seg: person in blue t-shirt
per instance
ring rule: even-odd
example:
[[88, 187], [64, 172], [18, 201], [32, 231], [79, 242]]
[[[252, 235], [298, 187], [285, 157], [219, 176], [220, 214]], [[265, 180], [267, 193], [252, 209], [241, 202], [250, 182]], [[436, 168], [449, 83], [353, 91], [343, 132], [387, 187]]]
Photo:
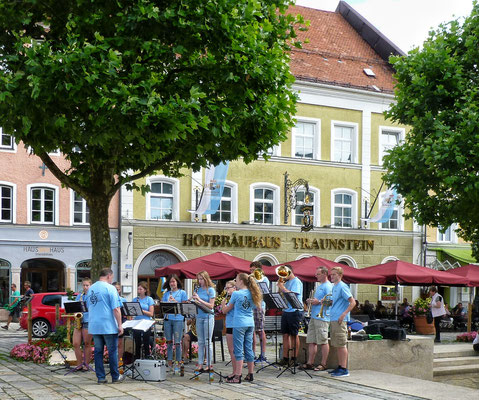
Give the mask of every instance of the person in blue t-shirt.
[[[225, 309], [232, 295], [236, 289], [236, 284], [234, 280], [231, 280], [226, 283], [225, 288], [226, 295], [221, 304], [221, 310], [226, 316], [225, 320], [226, 330], [226, 338], [228, 349], [230, 355], [233, 368], [234, 370], [234, 364], [236, 360], [234, 354], [233, 336], [234, 318], [234, 308], [232, 308], [226, 313]], [[233, 375], [229, 375], [228, 378], [230, 378], [234, 375], [233, 371]]]
[[[192, 298], [196, 303], [200, 304], [210, 310], [212, 312], [207, 312], [197, 307], [196, 328], [197, 328], [198, 348], [198, 363], [196, 367], [195, 374], [197, 375], [204, 370], [213, 370], [212, 362], [213, 358], [212, 347], [212, 339], [214, 327], [214, 315], [213, 311], [216, 294], [214, 287], [215, 286], [211, 280], [207, 271], [202, 271], [197, 274], [198, 288], [193, 294]], [[207, 356], [207, 365], [204, 369], [202, 365], [206, 352]], [[208, 346], [208, 352], [206, 350]]]
[[121, 305], [117, 292], [111, 284], [113, 277], [113, 271], [109, 268], [103, 268], [100, 273], [99, 280], [90, 287], [87, 294], [87, 306], [89, 314], [88, 332], [93, 335], [94, 345], [94, 349], [95, 371], [99, 384], [107, 383], [103, 362], [104, 346], [106, 345], [108, 350], [110, 370], [112, 378], [112, 383], [121, 382], [124, 377], [119, 375], [118, 360], [118, 335], [123, 333], [123, 329], [121, 321], [121, 313], [120, 309]]
[[[153, 298], [147, 295], [148, 286], [146, 281], [142, 281], [138, 283], [137, 294], [139, 295], [133, 299], [133, 302], [139, 302], [143, 313], [144, 314], [133, 317], [135, 320], [146, 319], [150, 320], [154, 314], [154, 302]], [[133, 329], [133, 335], [135, 343], [135, 359], [139, 359], [143, 355], [148, 358], [150, 354], [150, 346], [151, 328], [146, 331], [139, 330], [137, 329]], [[142, 354], [141, 350], [143, 344], [143, 354]]]
[[254, 362], [254, 355], [252, 346], [254, 330], [254, 322], [253, 311], [254, 307], [261, 307], [262, 295], [254, 277], [245, 273], [239, 273], [236, 278], [236, 286], [237, 290], [232, 294], [229, 304], [225, 306], [224, 311], [228, 312], [234, 307], [233, 336], [235, 358], [233, 376], [227, 378], [227, 383], [241, 383], [241, 379], [243, 360], [247, 361], [248, 370], [248, 374], [245, 378], [245, 381], [253, 382]]
[[347, 323], [350, 319], [349, 313], [354, 308], [356, 304], [355, 300], [350, 291], [348, 285], [342, 282], [343, 270], [341, 267], [333, 267], [331, 270], [331, 282], [333, 283], [332, 296], [332, 304], [330, 312], [331, 346], [337, 348], [338, 367], [331, 372], [331, 376], [340, 377], [349, 376], [349, 372], [347, 368], [348, 354], [347, 347]]
[[[88, 371], [88, 366], [91, 357], [92, 335], [88, 331], [89, 312], [84, 312], [80, 328], [81, 329], [74, 329], [73, 336], [73, 345], [77, 362], [76, 370]], [[87, 293], [92, 284], [91, 278], [82, 278], [82, 292], [77, 295], [75, 301], [82, 301], [87, 302]], [[81, 350], [82, 338], [84, 343], [84, 351]]]
[[[329, 353], [328, 335], [329, 329], [329, 313], [330, 307], [323, 304], [323, 300], [327, 295], [331, 295], [332, 291], [332, 285], [328, 279], [328, 268], [320, 265], [316, 270], [316, 278], [320, 284], [316, 288], [313, 298], [307, 299], [307, 303], [311, 305], [311, 318], [308, 327], [306, 342], [308, 345], [308, 361], [300, 367], [300, 369], [320, 371], [326, 370], [327, 361]], [[314, 362], [316, 356], [318, 344], [321, 346], [321, 361], [319, 365], [315, 367]], [[319, 314], [322, 310], [322, 316]]]
[[[173, 314], [166, 314], [164, 321], [164, 332], [167, 343], [167, 359], [169, 367], [172, 368], [173, 350], [173, 341], [175, 348], [175, 357], [178, 364], [182, 361], [181, 340], [183, 335], [184, 325], [184, 316], [180, 314], [177, 315]], [[162, 298], [162, 302], [169, 302], [182, 303], [187, 301], [188, 299], [186, 292], [182, 290], [182, 286], [181, 282], [176, 274], [168, 276], [163, 286], [163, 290], [166, 290]]]
[[[284, 366], [288, 366], [292, 363], [296, 364], [297, 357], [299, 352], [299, 338], [298, 334], [303, 315], [302, 296], [303, 298], [303, 285], [299, 278], [295, 277], [293, 269], [291, 265], [284, 265], [291, 270], [291, 272], [284, 283], [281, 279], [278, 282], [278, 290], [283, 293], [287, 293], [290, 292], [295, 294], [302, 308], [296, 308], [287, 301], [286, 302], [288, 306], [283, 312], [281, 322], [281, 331], [283, 335], [283, 360], [280, 361], [280, 365]], [[290, 358], [290, 352], [292, 352], [291, 359]]]

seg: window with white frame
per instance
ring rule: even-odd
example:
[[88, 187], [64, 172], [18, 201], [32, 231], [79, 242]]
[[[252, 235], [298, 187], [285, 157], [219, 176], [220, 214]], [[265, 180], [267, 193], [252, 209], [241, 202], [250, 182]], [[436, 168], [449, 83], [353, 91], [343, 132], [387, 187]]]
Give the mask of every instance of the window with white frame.
[[[402, 210], [400, 205], [396, 204], [395, 203], [393, 210], [393, 211], [388, 221], [379, 224], [380, 228], [386, 230], [386, 229], [391, 230], [400, 230], [402, 225], [401, 223], [402, 219]], [[386, 191], [385, 193], [381, 194], [381, 198], [383, 201], [385, 194], [386, 196]], [[381, 203], [382, 205], [382, 200]]]
[[147, 219], [158, 220], [179, 220], [179, 183], [178, 179], [158, 177], [147, 178], [147, 183], [150, 187], [150, 191], [147, 195]]
[[317, 122], [302, 121], [298, 121], [295, 126], [293, 130], [294, 153], [294, 157], [313, 159], [318, 157], [315, 153], [315, 147], [317, 131]]
[[332, 160], [337, 162], [350, 163], [357, 163], [357, 124], [342, 123], [333, 121], [332, 124], [333, 135], [332, 146]]
[[281, 156], [281, 146], [280, 144], [270, 147], [266, 152], [266, 154], [273, 157], [274, 156]]
[[87, 203], [85, 199], [83, 198], [77, 193], [73, 191], [73, 224], [89, 224], [89, 208]]
[[304, 214], [302, 210], [303, 205], [308, 205], [312, 207], [311, 214], [312, 222], [314, 226], [319, 226], [319, 191], [311, 187], [309, 189], [309, 198], [306, 202], [305, 195], [305, 189], [299, 189], [296, 193], [296, 206], [294, 211], [293, 224], [296, 225], [303, 225], [303, 220]]
[[440, 242], [453, 242], [454, 240], [455, 232], [454, 225], [450, 225], [443, 233], [444, 228], [440, 226], [438, 226], [437, 241]]
[[341, 227], [350, 228], [355, 227], [356, 211], [356, 193], [352, 191], [344, 190], [336, 190], [332, 192], [332, 215], [333, 219], [332, 224], [335, 227]]
[[379, 159], [381, 164], [383, 159], [383, 158], [391, 149], [395, 147], [402, 142], [404, 138], [405, 130], [403, 129], [397, 129], [389, 127], [380, 127], [380, 150]]
[[232, 198], [233, 192], [232, 187], [225, 185], [224, 187], [222, 196], [216, 213], [211, 215], [211, 221], [216, 222], [224, 222], [226, 223], [233, 222], [233, 196]]
[[44, 187], [36, 187], [30, 189], [31, 209], [31, 223], [40, 223], [55, 224], [55, 189], [48, 188]]
[[280, 207], [279, 202], [279, 187], [269, 183], [255, 183], [250, 186], [250, 222], [261, 224], [272, 224], [279, 225], [279, 211]]
[[0, 184], [0, 222], [13, 222], [13, 188], [8, 185]]
[[9, 150], [14, 150], [14, 143], [13, 136], [4, 132], [4, 131], [1, 126], [0, 129], [0, 149]]

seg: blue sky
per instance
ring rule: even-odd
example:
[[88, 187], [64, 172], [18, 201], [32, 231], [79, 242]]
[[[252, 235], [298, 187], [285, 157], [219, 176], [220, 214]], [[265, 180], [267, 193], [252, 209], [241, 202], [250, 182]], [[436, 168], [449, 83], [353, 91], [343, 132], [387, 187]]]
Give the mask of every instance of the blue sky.
[[[349, 4], [403, 51], [407, 52], [414, 47], [420, 46], [427, 37], [431, 28], [435, 28], [441, 23], [469, 15], [472, 9], [472, 0], [346, 0]], [[297, 5], [331, 11], [335, 10], [340, 0], [297, 0]]]

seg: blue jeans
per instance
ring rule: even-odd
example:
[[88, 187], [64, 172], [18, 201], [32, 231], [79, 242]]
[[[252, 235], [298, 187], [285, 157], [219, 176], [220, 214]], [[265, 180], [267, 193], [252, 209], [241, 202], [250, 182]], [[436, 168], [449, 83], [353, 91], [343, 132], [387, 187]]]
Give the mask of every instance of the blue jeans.
[[94, 352], [95, 370], [98, 380], [105, 380], [105, 373], [103, 361], [104, 347], [106, 345], [108, 350], [110, 370], [113, 381], [119, 379], [118, 358], [118, 334], [103, 334], [105, 335], [93, 334], [94, 346]]
[[[205, 318], [197, 318], [196, 322], [198, 343], [198, 364], [202, 365], [204, 361], [205, 352], [208, 345], [208, 338], [209, 340], [209, 347], [207, 355], [207, 364], [208, 366], [212, 365], [213, 356], [212, 345], [212, 339], [214, 327], [214, 316], [210, 315]], [[207, 337], [209, 333], [209, 338]]]
[[247, 327], [233, 328], [233, 336], [234, 354], [237, 361], [241, 361], [245, 360], [247, 362], [254, 362], [253, 341], [254, 326]]
[[167, 360], [172, 362], [173, 356], [173, 341], [174, 341], [176, 361], [181, 361], [181, 340], [183, 333], [184, 324], [184, 320], [164, 320], [164, 332], [167, 343]]

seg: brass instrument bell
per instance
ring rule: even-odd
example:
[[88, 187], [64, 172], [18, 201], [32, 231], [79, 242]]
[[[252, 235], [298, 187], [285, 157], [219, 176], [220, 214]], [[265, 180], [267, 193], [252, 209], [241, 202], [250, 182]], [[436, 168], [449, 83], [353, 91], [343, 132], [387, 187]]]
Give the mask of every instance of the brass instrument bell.
[[284, 283], [291, 274], [292, 272], [291, 268], [285, 265], [279, 265], [275, 270], [276, 275], [279, 277], [279, 282], [280, 282]]
[[[318, 317], [320, 318], [329, 317], [330, 313], [330, 307], [332, 304], [332, 294], [328, 294], [324, 296], [321, 303], [321, 307], [319, 312], [317, 316]], [[324, 307], [326, 307], [326, 310], [324, 310]]]
[[80, 330], [82, 328], [82, 324], [83, 314], [84, 313], [78, 312], [74, 314], [75, 326], [76, 329]]
[[257, 268], [253, 271], [253, 275], [254, 277], [257, 281], [261, 281], [264, 277], [264, 273], [262, 269], [261, 268]]

